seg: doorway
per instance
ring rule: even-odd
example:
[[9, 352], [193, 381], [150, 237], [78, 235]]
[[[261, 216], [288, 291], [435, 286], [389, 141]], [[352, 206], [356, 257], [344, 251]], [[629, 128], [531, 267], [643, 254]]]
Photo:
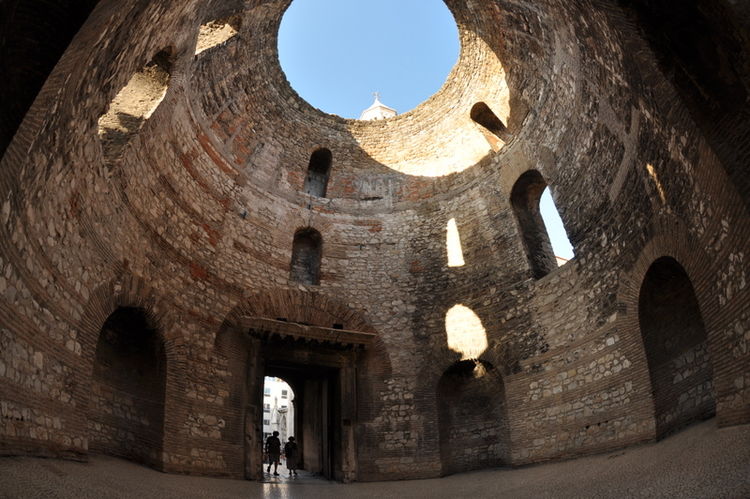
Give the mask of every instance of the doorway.
[[361, 350], [374, 339], [374, 334], [313, 326], [261, 318], [246, 319], [252, 340], [247, 375], [247, 404], [245, 408], [245, 463], [246, 477], [250, 479], [264, 479], [263, 447], [267, 432], [264, 428], [271, 429], [274, 421], [266, 416], [273, 413], [272, 389], [266, 398], [265, 379], [269, 377], [283, 380], [289, 387], [289, 394], [293, 393], [293, 426], [300, 454], [299, 469], [327, 479], [347, 482], [356, 479], [356, 449], [354, 439], [354, 427], [357, 417], [356, 368]]
[[[283, 446], [288, 440], [289, 436], [294, 436], [300, 453], [299, 468], [312, 474], [330, 480], [336, 479], [337, 461], [336, 463], [337, 445], [340, 441], [340, 403], [338, 393], [339, 369], [335, 367], [292, 363], [269, 359], [265, 371], [265, 380], [284, 380], [280, 383], [264, 381], [264, 441], [269, 436], [271, 431], [278, 431]], [[284, 413], [278, 409], [278, 403], [275, 399], [276, 391], [283, 390], [283, 385], [289, 385], [289, 392], [294, 392], [294, 401], [286, 407], [286, 428], [284, 428]], [[270, 397], [265, 393], [269, 387]], [[270, 411], [266, 411], [267, 405], [271, 406]]]

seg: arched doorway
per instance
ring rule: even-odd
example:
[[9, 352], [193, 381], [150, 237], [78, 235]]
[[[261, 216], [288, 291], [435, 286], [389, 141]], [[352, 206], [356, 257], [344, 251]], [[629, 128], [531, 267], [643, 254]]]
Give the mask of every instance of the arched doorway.
[[164, 432], [164, 407], [166, 376], [166, 354], [162, 339], [143, 308], [120, 307], [111, 314], [102, 326], [96, 349], [88, 414], [89, 447], [91, 451], [124, 458], [154, 466], [161, 464]]
[[639, 293], [639, 323], [647, 359], [653, 395], [657, 439], [662, 437], [692, 422], [715, 415], [715, 402], [713, 390], [713, 371], [708, 350], [707, 335], [693, 286], [684, 268], [672, 257], [662, 257], [653, 262], [645, 276]]
[[440, 450], [443, 475], [483, 468], [499, 466], [508, 462], [510, 453], [509, 428], [506, 412], [504, 383], [500, 374], [490, 363], [476, 360], [465, 360], [456, 363], [446, 370], [440, 379], [437, 391]]

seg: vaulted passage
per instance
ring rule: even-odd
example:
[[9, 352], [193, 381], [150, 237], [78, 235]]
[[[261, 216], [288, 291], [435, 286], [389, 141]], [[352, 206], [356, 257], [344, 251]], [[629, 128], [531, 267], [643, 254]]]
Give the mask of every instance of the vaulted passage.
[[664, 257], [655, 261], [648, 270], [641, 287], [639, 299], [639, 321], [647, 358], [653, 394], [657, 431], [657, 436], [661, 437], [692, 422], [712, 416], [715, 412], [712, 376], [712, 367], [709, 355], [706, 332], [691, 281], [680, 264], [672, 258]]
[[506, 414], [504, 385], [500, 373], [489, 364], [481, 361], [465, 360], [452, 365], [439, 380], [437, 397], [439, 417], [440, 451], [443, 475], [489, 467], [495, 467], [509, 462], [510, 452], [509, 427]]
[[502, 121], [490, 108], [485, 102], [478, 102], [472, 108], [470, 114], [471, 119], [477, 124], [490, 145], [493, 149], [497, 150], [500, 146], [499, 140], [505, 142], [510, 141], [511, 135]]
[[157, 332], [150, 323], [143, 309], [122, 307], [113, 312], [102, 327], [97, 346], [89, 406], [89, 447], [91, 451], [125, 458], [151, 465], [158, 465], [162, 458], [166, 361], [164, 346]]

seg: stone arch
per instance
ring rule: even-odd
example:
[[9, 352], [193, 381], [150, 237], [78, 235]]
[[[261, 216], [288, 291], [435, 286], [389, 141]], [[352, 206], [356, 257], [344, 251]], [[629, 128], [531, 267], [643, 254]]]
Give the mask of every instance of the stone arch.
[[238, 34], [242, 25], [242, 14], [235, 13], [221, 17], [211, 18], [202, 23], [198, 29], [198, 33], [195, 50], [196, 56], [214, 47], [225, 44], [227, 42]]
[[326, 148], [318, 148], [311, 154], [304, 185], [304, 192], [313, 196], [320, 197], [325, 197], [331, 169], [333, 156], [330, 150]]
[[323, 241], [320, 232], [312, 228], [308, 228], [300, 229], [295, 232], [292, 249], [292, 255], [290, 267], [290, 281], [308, 285], [318, 285], [320, 282], [320, 275], [323, 245]]
[[92, 399], [95, 391], [97, 363], [97, 353], [105, 327], [109, 319], [121, 309], [139, 310], [144, 323], [153, 334], [150, 340], [161, 346], [162, 351], [157, 353], [163, 363], [163, 402], [161, 422], [156, 434], [161, 436], [143, 442], [152, 452], [132, 453], [109, 451], [97, 445], [92, 446], [93, 451], [102, 451], [135, 460], [162, 470], [167, 465], [164, 461], [170, 437], [164, 435], [164, 425], [174, 417], [173, 411], [177, 401], [185, 392], [186, 355], [183, 349], [183, 341], [176, 328], [177, 318], [172, 304], [141, 278], [130, 274], [121, 274], [98, 288], [92, 293], [78, 326], [78, 337], [83, 365], [81, 371], [77, 373], [78, 398], [81, 402], [81, 418], [88, 427], [82, 430], [87, 436], [95, 423], [90, 416], [97, 406]]
[[531, 271], [534, 278], [538, 279], [546, 275], [557, 267], [556, 260], [545, 224], [542, 218], [539, 205], [542, 194], [547, 187], [547, 182], [538, 170], [528, 170], [517, 179], [512, 189], [510, 199], [521, 235]]
[[654, 416], [653, 437], [662, 436], [657, 430], [655, 401], [652, 393], [656, 390], [652, 385], [648, 356], [643, 340], [639, 318], [639, 308], [642, 286], [653, 263], [662, 258], [668, 257], [679, 263], [692, 283], [697, 283], [693, 288], [696, 301], [705, 328], [707, 353], [711, 360], [718, 421], [722, 425], [721, 397], [723, 392], [732, 393], [731, 380], [725, 372], [725, 365], [731, 365], [731, 351], [724, 346], [725, 339], [718, 336], [717, 326], [721, 321], [720, 309], [714, 288], [703, 283], [715, 281], [715, 270], [712, 259], [689, 235], [686, 229], [675, 218], [655, 219], [654, 235], [644, 246], [636, 260], [620, 274], [617, 295], [617, 327], [624, 339], [623, 350], [635, 367], [634, 387], [635, 399], [632, 407], [641, 407]]
[[715, 415], [715, 402], [713, 392], [713, 375], [708, 348], [706, 331], [692, 283], [684, 268], [674, 258], [666, 256], [657, 259], [651, 264], [644, 277], [639, 294], [638, 315], [652, 389], [657, 437], [662, 437], [694, 421]]
[[507, 413], [504, 383], [501, 375], [489, 362], [474, 360], [462, 360], [450, 366], [442, 375], [437, 385], [437, 399], [441, 468], [444, 475], [507, 464], [510, 459], [510, 433]]

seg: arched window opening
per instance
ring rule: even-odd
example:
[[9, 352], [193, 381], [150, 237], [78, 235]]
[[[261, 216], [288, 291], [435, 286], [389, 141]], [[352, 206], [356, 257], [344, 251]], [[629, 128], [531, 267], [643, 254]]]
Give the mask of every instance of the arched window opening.
[[28, 111], [51, 73], [75, 36], [84, 24], [98, 3], [98, 0], [58, 0], [42, 4], [26, 1], [12, 1], [0, 2], [0, 93], [0, 158], [3, 155]]
[[196, 45], [195, 56], [211, 48], [222, 44], [237, 35], [241, 26], [241, 15], [235, 15], [214, 20], [205, 23], [200, 26]]
[[321, 197], [325, 197], [326, 195], [332, 161], [332, 155], [331, 151], [325, 148], [321, 148], [312, 153], [309, 164], [304, 186], [304, 192], [313, 196]]
[[506, 142], [510, 140], [511, 136], [502, 120], [483, 102], [478, 102], [472, 108], [470, 112], [471, 119], [480, 126], [483, 133], [493, 149], [496, 150], [502, 145], [499, 141]]
[[150, 323], [144, 310], [139, 308], [121, 307], [111, 314], [102, 327], [97, 344], [93, 373], [88, 425], [89, 435], [89, 450], [124, 458], [154, 466], [160, 464], [163, 442], [164, 404], [166, 377], [166, 355], [163, 343], [157, 332]]
[[[543, 217], [542, 209], [540, 202], [543, 194], [547, 188], [547, 184], [541, 174], [535, 170], [530, 170], [521, 175], [514, 185], [511, 194], [511, 201], [521, 234], [533, 276], [537, 279], [543, 277], [559, 266], [550, 238], [550, 234], [559, 244], [560, 251], [566, 254], [560, 255], [562, 264], [573, 256], [572, 249], [556, 209], [549, 197], [550, 208], [544, 210], [549, 216]], [[554, 232], [549, 232], [545, 222], [545, 218], [551, 222]]]
[[322, 238], [319, 232], [313, 229], [304, 229], [297, 231], [294, 237], [292, 252], [291, 271], [290, 277], [292, 281], [308, 285], [318, 285], [320, 281], [320, 270], [322, 254]]
[[571, 244], [569, 240], [561, 218], [554, 202], [550, 188], [546, 187], [540, 199], [540, 212], [550, 241], [557, 266], [562, 266], [574, 257], [574, 252]]
[[123, 149], [151, 116], [165, 96], [167, 91], [170, 78], [171, 66], [171, 56], [167, 50], [160, 52], [145, 66], [131, 77], [129, 81], [114, 98], [107, 111], [99, 120], [99, 134], [106, 159], [111, 162], [118, 159]]
[[438, 412], [438, 423], [442, 473], [444, 475], [491, 467], [496, 467], [509, 462], [510, 452], [510, 444], [504, 385], [501, 375], [491, 364], [481, 361], [463, 360], [448, 368], [439, 380], [437, 392]]
[[648, 364], [654, 402], [657, 437], [660, 438], [692, 422], [707, 418], [715, 414], [715, 402], [713, 390], [713, 372], [708, 350], [706, 331], [692, 284], [683, 267], [674, 258], [662, 257], [655, 261], [646, 273], [639, 293], [639, 323]]

